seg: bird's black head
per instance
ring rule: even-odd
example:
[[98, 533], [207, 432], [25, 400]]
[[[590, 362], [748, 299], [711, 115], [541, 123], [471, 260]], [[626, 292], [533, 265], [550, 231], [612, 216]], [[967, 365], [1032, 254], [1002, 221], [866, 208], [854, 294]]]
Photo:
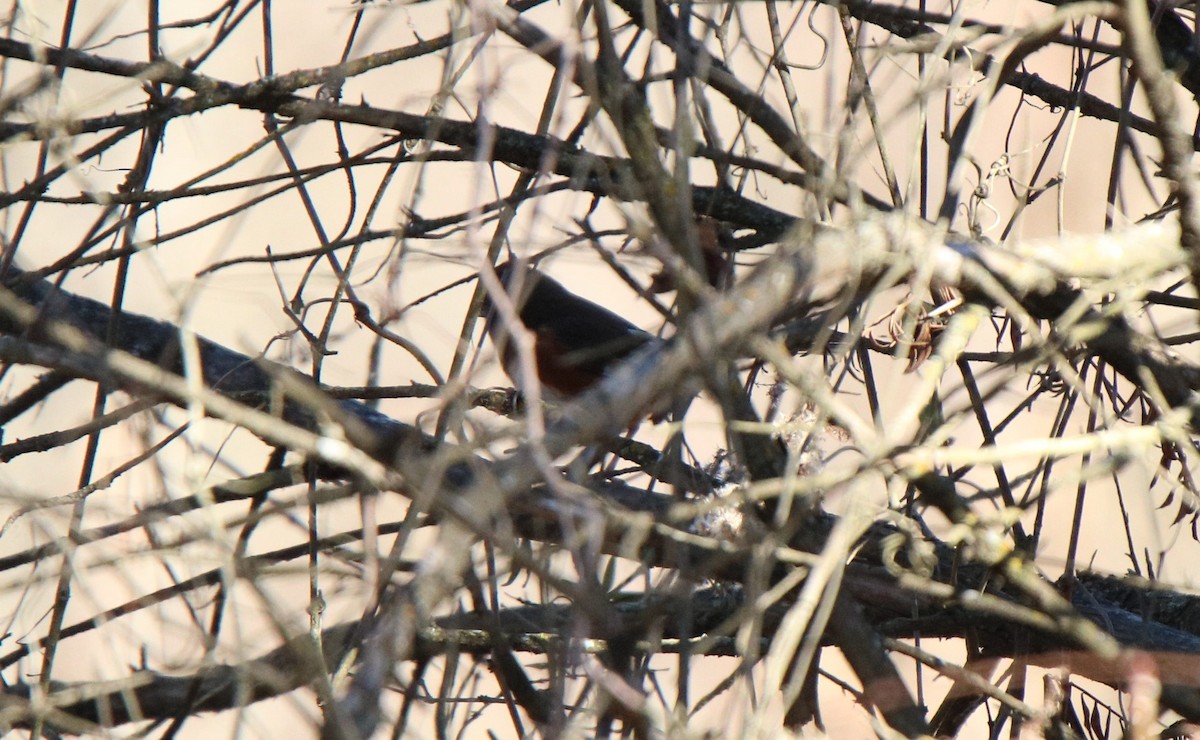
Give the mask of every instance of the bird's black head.
[[[572, 301], [582, 300], [572, 294], [556, 281], [533, 268], [520, 266], [515, 261], [511, 260], [496, 266], [495, 271], [510, 298], [516, 307], [518, 315], [525, 326], [535, 331], [551, 322], [565, 310], [570, 310]], [[484, 303], [486, 314], [491, 321], [496, 313], [492, 301], [488, 300]]]

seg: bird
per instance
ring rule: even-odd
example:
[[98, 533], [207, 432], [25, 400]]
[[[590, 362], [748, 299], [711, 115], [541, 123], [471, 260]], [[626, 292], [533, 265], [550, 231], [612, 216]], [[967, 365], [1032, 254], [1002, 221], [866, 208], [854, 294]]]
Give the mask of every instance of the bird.
[[[534, 355], [539, 384], [561, 399], [571, 399], [594, 385], [616, 364], [643, 348], [662, 343], [661, 339], [639, 328], [618, 314], [570, 291], [560, 283], [537, 269], [519, 267], [511, 260], [495, 267], [495, 271], [510, 293], [522, 324], [535, 336]], [[509, 338], [509, 330], [493, 305], [486, 307], [486, 332], [498, 348], [503, 369], [519, 388], [524, 385], [517, 353]]]
[[[570, 291], [560, 283], [539, 270], [519, 267], [511, 260], [496, 266], [495, 271], [512, 298], [520, 321], [534, 336], [534, 362], [544, 399], [553, 402], [570, 400], [599, 382], [613, 367], [640, 350], [651, 347], [663, 347], [670, 342], [639, 328], [618, 314]], [[679, 496], [712, 486], [710, 477], [684, 464], [683, 455], [685, 444], [682, 427], [679, 423], [656, 463], [645, 469], [654, 477], [675, 485]], [[503, 369], [518, 388], [525, 388], [520, 361], [509, 337], [509, 327], [489, 300], [485, 306], [486, 332], [497, 347]], [[654, 423], [682, 422], [696, 390], [686, 383], [675, 389], [660, 409], [651, 409], [648, 418]]]

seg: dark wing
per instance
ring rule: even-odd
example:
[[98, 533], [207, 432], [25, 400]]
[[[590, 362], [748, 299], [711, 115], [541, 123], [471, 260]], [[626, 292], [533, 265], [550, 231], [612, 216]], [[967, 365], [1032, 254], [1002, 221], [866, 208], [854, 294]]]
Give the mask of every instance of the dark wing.
[[[574, 395], [592, 384], [604, 374], [609, 366], [657, 339], [632, 324], [616, 313], [571, 292], [555, 280], [536, 270], [530, 270], [523, 275], [517, 300], [521, 322], [537, 336], [536, 351], [539, 376], [544, 384], [566, 395]], [[497, 272], [507, 286], [516, 278], [511, 262], [497, 266]], [[510, 353], [505, 351], [501, 357], [512, 378]], [[496, 340], [495, 316], [489, 316], [488, 330]]]
[[576, 367], [598, 376], [603, 374], [608, 367], [653, 342], [658, 341], [655, 337], [635, 327], [619, 327], [615, 324], [607, 325], [603, 329], [597, 321], [579, 317], [570, 317], [547, 327], [536, 329], [539, 339], [544, 336], [555, 344], [557, 351], [561, 353], [559, 361], [563, 366]]
[[625, 357], [656, 339], [614, 312], [567, 290], [559, 283], [543, 275], [538, 275], [535, 283], [521, 308], [521, 318], [528, 328], [552, 341], [561, 353], [561, 364], [580, 368], [601, 375], [607, 366]]

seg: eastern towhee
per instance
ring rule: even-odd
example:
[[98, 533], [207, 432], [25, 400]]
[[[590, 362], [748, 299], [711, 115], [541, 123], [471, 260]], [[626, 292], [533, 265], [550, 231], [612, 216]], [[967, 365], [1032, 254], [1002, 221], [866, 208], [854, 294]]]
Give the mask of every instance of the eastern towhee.
[[[496, 272], [514, 303], [519, 321], [535, 336], [534, 357], [539, 383], [552, 397], [569, 398], [581, 393], [600, 380], [615, 365], [640, 349], [665, 341], [640, 329], [614, 312], [569, 291], [561, 284], [535, 269], [518, 267], [510, 261], [495, 267]], [[781, 476], [787, 453], [778, 439], [755, 432], [740, 431], [730, 427], [731, 444], [753, 477], [764, 479]], [[486, 331], [498, 348], [503, 369], [519, 388], [524, 387], [521, 364], [509, 338], [509, 328], [494, 306], [486, 307]], [[725, 363], [729, 387], [717, 393], [730, 399], [728, 417], [758, 425], [759, 417], [742, 390], [734, 366]], [[654, 474], [664, 480], [675, 480], [684, 466], [680, 458], [682, 434], [677, 430], [663, 458], [668, 464]], [[694, 391], [680, 388], [671, 410], [659, 417], [650, 417], [658, 421], [668, 418], [682, 420]], [[773, 508], [766, 506], [766, 516], [773, 516]], [[721, 272], [709, 272], [710, 280]]]
[[[561, 397], [568, 398], [579, 394], [603, 377], [609, 368], [643, 347], [663, 341], [640, 329], [614, 312], [571, 292], [558, 282], [538, 270], [530, 268], [520, 269], [511, 260], [496, 267], [496, 272], [512, 298], [521, 322], [535, 337], [534, 353], [538, 378], [542, 386]], [[520, 364], [504, 323], [493, 306], [488, 306], [486, 316], [486, 331], [498, 348], [503, 369], [519, 388], [522, 384]]]

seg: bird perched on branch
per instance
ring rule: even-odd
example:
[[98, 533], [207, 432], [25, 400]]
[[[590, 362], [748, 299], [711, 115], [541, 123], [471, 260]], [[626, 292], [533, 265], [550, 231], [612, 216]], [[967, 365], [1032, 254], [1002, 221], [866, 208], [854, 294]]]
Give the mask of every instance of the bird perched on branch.
[[[639, 350], [666, 341], [640, 329], [616, 313], [569, 291], [561, 284], [535, 269], [523, 269], [507, 261], [495, 269], [513, 300], [519, 320], [534, 336], [534, 357], [536, 372], [542, 388], [561, 398], [569, 398], [581, 393], [603, 378], [614, 366]], [[510, 339], [508, 326], [493, 304], [487, 310], [487, 332], [498, 348], [504, 370], [519, 388], [525, 386], [519, 359]], [[731, 430], [733, 446], [754, 469], [765, 470], [760, 458], [787, 458], [777, 439], [759, 434]], [[682, 458], [684, 444], [682, 427], [673, 433], [653, 476], [678, 485], [680, 491], [694, 490], [694, 483], [681, 483], [691, 478]], [[698, 387], [685, 383], [672, 390], [672, 398], [663, 399], [663, 407], [649, 417], [656, 423], [666, 420], [681, 422]], [[731, 417], [755, 423], [759, 421], [737, 383], [736, 375], [731, 375], [731, 395], [739, 396], [744, 407], [732, 408]]]
[[[543, 387], [564, 398], [570, 398], [582, 392], [601, 379], [612, 366], [645, 346], [663, 341], [640, 329], [614, 312], [569, 291], [563, 285], [536, 269], [520, 269], [511, 260], [496, 267], [496, 272], [512, 298], [521, 322], [535, 336], [534, 353], [538, 378]], [[518, 386], [523, 385], [519, 360], [509, 337], [509, 329], [493, 305], [487, 312], [487, 332], [498, 348], [503, 368]]]

